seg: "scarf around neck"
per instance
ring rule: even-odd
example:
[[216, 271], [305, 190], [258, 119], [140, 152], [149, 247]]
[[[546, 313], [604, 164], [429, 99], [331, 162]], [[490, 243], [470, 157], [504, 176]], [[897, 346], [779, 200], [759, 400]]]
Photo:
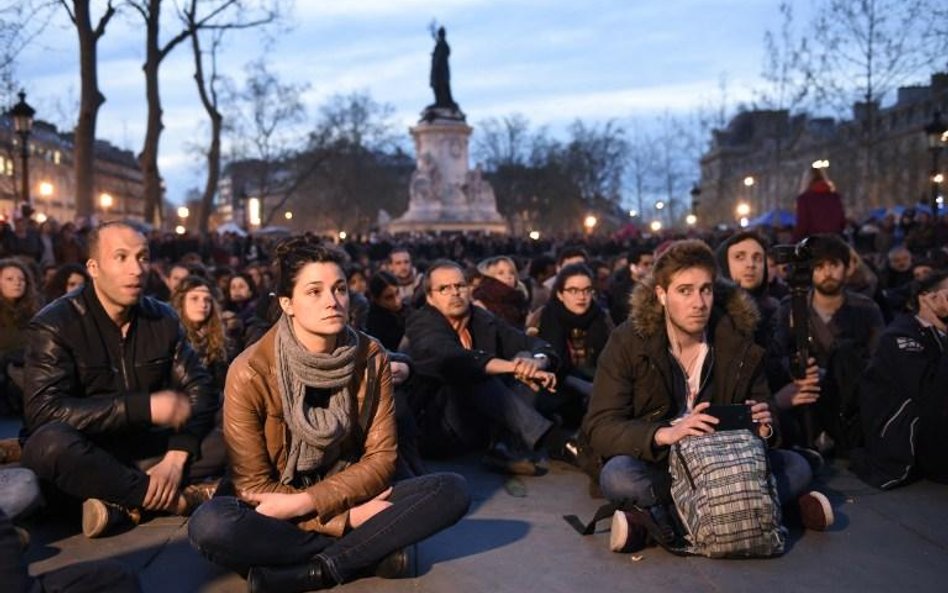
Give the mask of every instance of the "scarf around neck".
[[556, 351], [562, 363], [568, 361], [572, 363], [569, 346], [569, 339], [574, 330], [580, 331], [586, 346], [586, 355], [590, 364], [594, 364], [596, 358], [608, 339], [609, 331], [604, 318], [604, 313], [597, 303], [592, 302], [588, 310], [582, 315], [578, 315], [569, 311], [556, 295], [552, 295], [541, 314], [540, 321], [539, 337], [550, 343]]
[[[334, 351], [328, 354], [308, 352], [294, 334], [290, 317], [284, 314], [278, 322], [275, 344], [275, 356], [277, 363], [277, 380], [281, 393], [285, 420], [289, 428], [289, 451], [286, 465], [281, 475], [281, 483], [290, 485], [298, 474], [319, 469], [339, 456], [341, 444], [351, 431], [354, 401], [350, 388], [359, 340], [355, 331], [348, 325], [338, 336]], [[326, 407], [315, 406], [305, 398], [307, 388], [327, 389], [331, 392]]]

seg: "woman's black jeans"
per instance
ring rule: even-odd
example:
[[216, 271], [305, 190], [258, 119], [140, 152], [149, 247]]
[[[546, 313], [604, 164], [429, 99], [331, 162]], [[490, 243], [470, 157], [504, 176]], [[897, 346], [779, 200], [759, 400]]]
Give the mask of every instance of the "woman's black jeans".
[[465, 478], [453, 473], [434, 473], [395, 483], [388, 499], [392, 506], [377, 514], [362, 525], [338, 538], [300, 529], [291, 522], [272, 518], [258, 513], [249, 505], [233, 497], [217, 497], [201, 505], [189, 521], [189, 537], [193, 545], [210, 560], [245, 575], [252, 566], [283, 566], [308, 563], [318, 556], [325, 564], [334, 580], [339, 584], [351, 580], [380, 561], [394, 551], [422, 540], [454, 524], [467, 512], [470, 502]]

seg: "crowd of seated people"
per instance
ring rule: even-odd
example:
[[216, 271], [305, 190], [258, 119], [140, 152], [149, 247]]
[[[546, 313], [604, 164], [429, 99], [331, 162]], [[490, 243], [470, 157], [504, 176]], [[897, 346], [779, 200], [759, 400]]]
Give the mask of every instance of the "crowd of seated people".
[[[922, 233], [923, 219], [900, 234], [884, 224], [811, 236], [808, 287], [810, 357], [804, 373], [794, 373], [794, 333], [785, 265], [773, 260], [772, 245], [787, 234], [765, 229], [704, 235], [688, 244], [657, 238], [620, 241], [571, 238], [556, 243], [494, 238], [429, 239], [406, 243], [354, 239], [336, 248], [309, 235], [282, 244], [215, 237], [211, 243], [143, 233], [133, 223], [53, 230], [52, 251], [31, 253], [15, 236], [0, 244], [0, 321], [3, 325], [0, 413], [22, 419], [21, 435], [0, 443], [0, 472], [20, 470], [17, 479], [41, 486], [48, 511], [74, 504], [87, 537], [103, 537], [159, 514], [190, 515], [214, 497], [257, 506], [274, 529], [308, 550], [290, 570], [276, 571], [268, 555], [233, 558], [221, 517], [252, 508], [215, 502], [191, 530], [195, 546], [209, 558], [252, 578], [254, 590], [295, 590], [344, 582], [370, 569], [397, 575], [405, 546], [455, 522], [468, 504], [463, 479], [426, 472], [424, 458], [476, 455], [491, 471], [534, 476], [545, 474], [550, 458], [574, 463], [577, 439], [598, 459], [600, 492], [611, 500], [636, 498], [662, 523], [670, 512], [665, 495], [650, 498], [671, 442], [713, 430], [700, 397], [754, 402], [754, 416], [779, 437], [767, 437], [782, 503], [829, 510], [809, 525], [824, 528], [833, 520], [827, 501], [807, 486], [832, 458], [848, 459], [858, 476], [877, 487], [890, 488], [921, 478], [948, 481], [939, 456], [941, 419], [947, 416], [948, 253], [937, 229]], [[333, 545], [374, 536], [358, 527], [376, 513], [394, 515], [421, 490], [425, 479], [451, 490], [450, 505], [424, 517], [413, 540], [389, 541], [351, 566], [334, 560]], [[286, 458], [268, 443], [279, 427], [252, 423], [250, 410], [300, 404], [288, 393], [288, 373], [299, 373], [303, 417], [288, 424], [290, 453], [297, 444], [314, 457], [287, 474]], [[707, 324], [681, 340], [672, 306], [681, 273], [706, 272], [713, 299], [699, 306]], [[348, 459], [339, 437], [322, 435], [335, 396], [367, 387], [376, 391], [374, 416], [333, 417], [341, 431], [367, 440]], [[722, 394], [725, 378], [695, 386], [690, 401], [688, 384], [731, 359], [735, 343], [761, 361], [745, 391]], [[334, 474], [357, 476], [371, 445], [378, 478], [342, 500], [324, 498], [316, 484]], [[686, 395], [649, 388], [656, 378], [625, 367], [639, 349], [678, 377]], [[293, 315], [301, 303], [330, 296], [327, 317], [343, 316], [349, 329], [305, 325]], [[643, 389], [667, 399], [643, 431], [638, 400]], [[42, 506], [35, 487], [32, 495], [1, 511], [15, 524]], [[301, 348], [298, 360], [271, 360], [277, 335]], [[369, 344], [337, 372], [332, 365], [342, 343], [358, 350]], [[685, 248], [699, 264], [668, 268]], [[289, 272], [278, 254], [294, 253], [301, 264]], [[734, 334], [727, 348], [716, 342], [726, 329]], [[320, 337], [311, 349], [301, 331]], [[257, 433], [256, 449], [240, 439]]]

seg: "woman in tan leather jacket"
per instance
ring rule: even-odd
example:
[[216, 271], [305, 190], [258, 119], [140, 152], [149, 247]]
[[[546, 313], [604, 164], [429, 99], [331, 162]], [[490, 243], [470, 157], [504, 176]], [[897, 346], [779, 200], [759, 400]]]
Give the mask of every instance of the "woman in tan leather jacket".
[[373, 571], [380, 576], [405, 576], [409, 569], [407, 547], [459, 521], [470, 504], [464, 478], [452, 473], [431, 474], [392, 484], [397, 444], [390, 368], [386, 352], [375, 340], [347, 326], [349, 296], [340, 254], [308, 238], [293, 238], [278, 246], [275, 259], [280, 265], [277, 295], [284, 314], [274, 327], [235, 360], [226, 379], [223, 426], [237, 497], [221, 496], [206, 503], [190, 518], [189, 539], [207, 558], [247, 575], [250, 592], [277, 591], [287, 593], [327, 588]]

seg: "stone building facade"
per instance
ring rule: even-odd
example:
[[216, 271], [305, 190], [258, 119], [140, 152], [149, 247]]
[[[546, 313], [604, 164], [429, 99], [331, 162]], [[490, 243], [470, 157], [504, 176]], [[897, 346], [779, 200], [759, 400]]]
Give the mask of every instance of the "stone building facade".
[[[62, 133], [49, 123], [36, 120], [29, 138], [29, 178], [31, 203], [38, 216], [63, 222], [75, 220], [76, 216], [75, 181], [72, 134]], [[142, 172], [132, 151], [120, 149], [105, 141], [98, 140], [95, 144], [94, 206], [97, 217], [101, 220], [118, 218], [142, 221], [144, 217], [144, 188]], [[22, 204], [21, 173], [22, 164], [20, 138], [14, 133], [12, 120], [5, 115], [0, 118], [0, 217], [9, 220], [13, 214], [14, 199]]]
[[[750, 205], [750, 218], [777, 208], [793, 211], [804, 175], [815, 160], [828, 160], [830, 177], [843, 197], [847, 215], [857, 221], [873, 208], [914, 204], [921, 200], [927, 202], [930, 195], [931, 159], [924, 130], [937, 110], [948, 116], [948, 72], [931, 75], [930, 85], [899, 88], [894, 105], [882, 108], [864, 103], [854, 105], [851, 119], [842, 121], [791, 114], [785, 110], [755, 110], [738, 113], [723, 130], [715, 130], [711, 148], [701, 159], [700, 202], [696, 212], [703, 224], [734, 224], [738, 218], [736, 211], [739, 203]], [[941, 158], [941, 171], [948, 169], [948, 153]]]

